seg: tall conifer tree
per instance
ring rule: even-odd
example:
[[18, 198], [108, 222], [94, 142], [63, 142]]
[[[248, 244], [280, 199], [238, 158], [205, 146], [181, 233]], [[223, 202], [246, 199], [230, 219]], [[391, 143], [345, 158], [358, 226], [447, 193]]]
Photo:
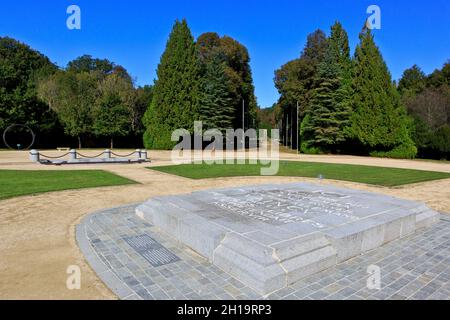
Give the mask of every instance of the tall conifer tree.
[[144, 135], [144, 143], [146, 148], [163, 149], [169, 149], [177, 143], [171, 141], [171, 134], [174, 129], [184, 128], [192, 131], [194, 119], [198, 119], [199, 97], [198, 98], [199, 83], [199, 67], [198, 58], [194, 41], [188, 26], [186, 20], [178, 21], [177, 19], [168, 40], [165, 51], [158, 66], [157, 73], [158, 78], [155, 83], [152, 101], [144, 117], [144, 123], [146, 127], [146, 131]]
[[369, 29], [364, 28], [360, 35], [360, 42], [355, 51], [352, 86], [354, 91], [353, 100], [353, 112], [350, 120], [351, 124], [348, 132], [351, 137], [356, 140], [370, 151], [379, 151], [386, 152], [378, 155], [414, 157], [417, 151], [410, 137], [410, 123], [404, 108], [401, 103], [400, 98], [387, 67]]
[[303, 138], [302, 149], [307, 152], [310, 147], [317, 147], [324, 151], [333, 151], [337, 146], [345, 141], [345, 129], [348, 125], [351, 112], [350, 95], [351, 68], [350, 51], [348, 44], [348, 38], [347, 34], [340, 23], [336, 22], [331, 29], [331, 33], [323, 61], [319, 64], [310, 109], [302, 125], [302, 132]]
[[233, 128], [233, 125], [235, 109], [232, 98], [227, 85], [228, 80], [225, 71], [225, 63], [223, 58], [219, 52], [214, 57], [207, 62], [204, 76], [202, 78], [201, 95], [200, 118], [204, 124], [203, 128], [206, 129], [216, 128], [222, 130]]

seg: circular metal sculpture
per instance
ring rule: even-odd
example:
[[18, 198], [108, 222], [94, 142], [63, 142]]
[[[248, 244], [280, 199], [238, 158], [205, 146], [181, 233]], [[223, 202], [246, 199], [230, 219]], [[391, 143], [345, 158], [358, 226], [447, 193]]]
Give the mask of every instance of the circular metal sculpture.
[[[3, 133], [3, 141], [6, 147], [10, 149], [26, 150], [30, 149], [33, 145], [35, 141], [35, 134], [32, 129], [28, 126], [23, 124], [12, 124], [5, 129]], [[11, 131], [16, 128], [19, 128], [25, 131], [27, 136], [28, 134], [31, 138], [31, 142], [24, 148], [20, 148], [23, 146], [20, 143], [16, 144], [16, 148], [13, 148], [7, 141], [7, 133]]]

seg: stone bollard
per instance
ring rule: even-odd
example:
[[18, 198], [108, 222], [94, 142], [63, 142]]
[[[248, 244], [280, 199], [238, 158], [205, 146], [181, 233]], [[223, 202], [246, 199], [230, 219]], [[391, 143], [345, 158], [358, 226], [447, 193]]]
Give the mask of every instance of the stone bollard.
[[104, 158], [106, 159], [110, 159], [111, 157], [111, 151], [110, 149], [106, 149], [104, 152]]
[[145, 160], [147, 160], [147, 150], [141, 150], [140, 153], [140, 159]]
[[76, 160], [77, 158], [77, 153], [75, 149], [71, 149], [69, 152], [69, 160]]
[[136, 158], [139, 159], [141, 158], [141, 150], [140, 149], [136, 149], [135, 152]]
[[39, 152], [37, 150], [33, 149], [29, 151], [30, 160], [33, 162], [39, 162], [40, 158]]

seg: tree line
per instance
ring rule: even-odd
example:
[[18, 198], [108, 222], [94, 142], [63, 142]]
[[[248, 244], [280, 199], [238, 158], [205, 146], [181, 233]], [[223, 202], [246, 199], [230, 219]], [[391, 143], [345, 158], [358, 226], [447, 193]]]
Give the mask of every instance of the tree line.
[[149, 107], [144, 116], [144, 124], [146, 128], [144, 135], [144, 144], [147, 149], [171, 149], [178, 141], [171, 141], [171, 133], [176, 129], [188, 129], [192, 134], [194, 121], [198, 120], [202, 121], [204, 130], [215, 128], [220, 130], [255, 127], [257, 104], [255, 96], [252, 75], [249, 63], [250, 59], [247, 49], [242, 44], [228, 36], [220, 37], [217, 33], [209, 32], [203, 34], [195, 41], [185, 19], [174, 24], [157, 69], [157, 79], [154, 85], [153, 98]]
[[154, 85], [136, 88], [133, 80], [125, 68], [106, 59], [98, 59], [86, 54], [68, 63], [65, 68], [60, 68], [39, 52], [20, 42], [10, 38], [0, 38], [0, 117], [0, 132], [4, 131], [9, 124], [17, 123], [29, 125], [39, 136], [38, 147], [54, 147], [58, 144], [77, 144], [79, 148], [83, 146], [97, 146], [109, 139], [109, 146], [113, 148], [115, 139], [121, 138], [121, 146], [144, 146], [150, 149], [170, 149], [177, 143], [171, 140], [172, 130], [184, 128], [192, 132], [194, 121], [202, 120], [204, 130], [215, 128], [222, 130], [230, 128], [248, 128], [257, 126], [257, 105], [249, 62], [250, 58], [246, 47], [229, 36], [221, 36], [213, 32], [204, 33], [195, 41], [185, 20], [176, 20], [157, 69], [157, 78]]
[[427, 75], [416, 65], [404, 71], [398, 85], [398, 89], [409, 114], [413, 120], [413, 126], [412, 137], [418, 149], [418, 156], [424, 158], [432, 158], [439, 159], [443, 158], [450, 159], [450, 60], [441, 68]]
[[[447, 133], [449, 108], [448, 91], [448, 66], [428, 77], [415, 70], [406, 70], [398, 86], [394, 82], [370, 29], [364, 26], [359, 36], [359, 42], [352, 57], [350, 51], [347, 33], [341, 23], [337, 22], [332, 26], [329, 37], [320, 29], [308, 35], [306, 44], [299, 58], [290, 61], [275, 71], [274, 83], [280, 94], [280, 99], [274, 107], [274, 116], [279, 124], [283, 144], [306, 153], [342, 153], [404, 158], [414, 158], [417, 154], [426, 156], [425, 148], [433, 148], [437, 157], [448, 157], [448, 147], [450, 140]], [[433, 112], [438, 118], [446, 120], [431, 124], [424, 114], [427, 102], [446, 115], [442, 117]], [[436, 107], [436, 100], [439, 95], [440, 99], [440, 107]], [[429, 84], [436, 78], [436, 85]]]
[[143, 130], [141, 119], [152, 97], [152, 86], [135, 88], [132, 78], [125, 68], [106, 59], [98, 59], [85, 54], [68, 63], [65, 68], [59, 68], [44, 55], [24, 44], [11, 38], [0, 38], [0, 129], [2, 133], [10, 124], [26, 124], [38, 135], [37, 147], [54, 147], [58, 144], [73, 144], [72, 137], [76, 139], [76, 143], [80, 149], [85, 141], [88, 146], [99, 146], [106, 138], [111, 149], [115, 138], [122, 137], [126, 145], [139, 146]]
[[283, 144], [306, 153], [339, 153], [408, 158], [417, 157], [450, 158], [450, 62], [426, 76], [416, 65], [406, 70], [398, 84], [394, 82], [371, 31], [364, 26], [359, 36], [359, 43], [352, 55], [350, 51], [347, 32], [338, 21], [332, 26], [329, 35], [319, 29], [309, 35], [299, 58], [288, 62], [275, 72], [274, 82], [281, 96], [271, 109], [259, 109], [255, 96], [249, 54], [245, 46], [229, 36], [221, 36], [213, 32], [205, 32], [195, 40], [185, 20], [175, 22], [157, 68], [157, 78], [152, 86], [136, 87], [132, 78], [125, 68], [106, 59], [100, 59], [85, 55], [70, 62], [63, 68], [58, 67], [43, 54], [16, 40], [6, 37], [0, 38], [0, 133], [13, 123], [27, 124], [39, 137], [37, 147], [115, 145], [156, 149], [171, 149], [177, 142], [170, 139], [173, 130], [183, 128], [192, 132], [194, 120], [203, 120], [203, 129], [279, 128]]
[[51, 110], [55, 111], [67, 134], [78, 139], [78, 148], [82, 148], [82, 137], [92, 136], [108, 137], [110, 149], [114, 147], [114, 138], [135, 136], [142, 134], [142, 128], [141, 119], [152, 96], [152, 87], [143, 87], [135, 89], [132, 78], [122, 66], [113, 63], [106, 59], [95, 59], [88, 55], [84, 55], [70, 62], [64, 70], [59, 70], [47, 77], [40, 80], [37, 86], [37, 96], [47, 103]]

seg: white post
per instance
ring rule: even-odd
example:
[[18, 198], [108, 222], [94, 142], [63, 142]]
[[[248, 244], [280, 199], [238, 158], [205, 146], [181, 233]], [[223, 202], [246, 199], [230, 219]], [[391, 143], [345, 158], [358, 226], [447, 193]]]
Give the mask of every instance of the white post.
[[69, 152], [69, 156], [70, 160], [76, 160], [77, 158], [77, 153], [75, 149], [71, 149]]
[[[294, 148], [294, 119], [291, 119], [291, 149]], [[291, 118], [292, 116], [292, 109], [291, 111]]]
[[104, 152], [104, 158], [108, 159], [111, 158], [111, 151], [110, 149], [106, 149]]
[[136, 158], [140, 159], [141, 157], [141, 150], [139, 149], [137, 149], [135, 150]]
[[242, 121], [243, 137], [243, 148], [245, 151], [245, 101], [243, 98], [242, 105]]
[[30, 156], [30, 160], [34, 162], [39, 162], [40, 158], [39, 152], [37, 150], [33, 149], [31, 149], [29, 154]]
[[296, 123], [297, 121], [296, 130], [296, 139], [297, 155], [299, 152], [299, 128], [298, 124], [299, 126], [298, 120], [299, 122], [299, 104], [297, 100], [296, 117]]
[[[286, 147], [290, 147], [289, 142], [288, 132], [289, 130], [289, 115], [287, 112], [287, 119], [286, 134], [287, 143], [286, 141]], [[292, 123], [292, 118], [291, 120], [291, 125]]]
[[242, 105], [242, 128], [244, 132], [245, 130], [245, 101], [243, 98]]

